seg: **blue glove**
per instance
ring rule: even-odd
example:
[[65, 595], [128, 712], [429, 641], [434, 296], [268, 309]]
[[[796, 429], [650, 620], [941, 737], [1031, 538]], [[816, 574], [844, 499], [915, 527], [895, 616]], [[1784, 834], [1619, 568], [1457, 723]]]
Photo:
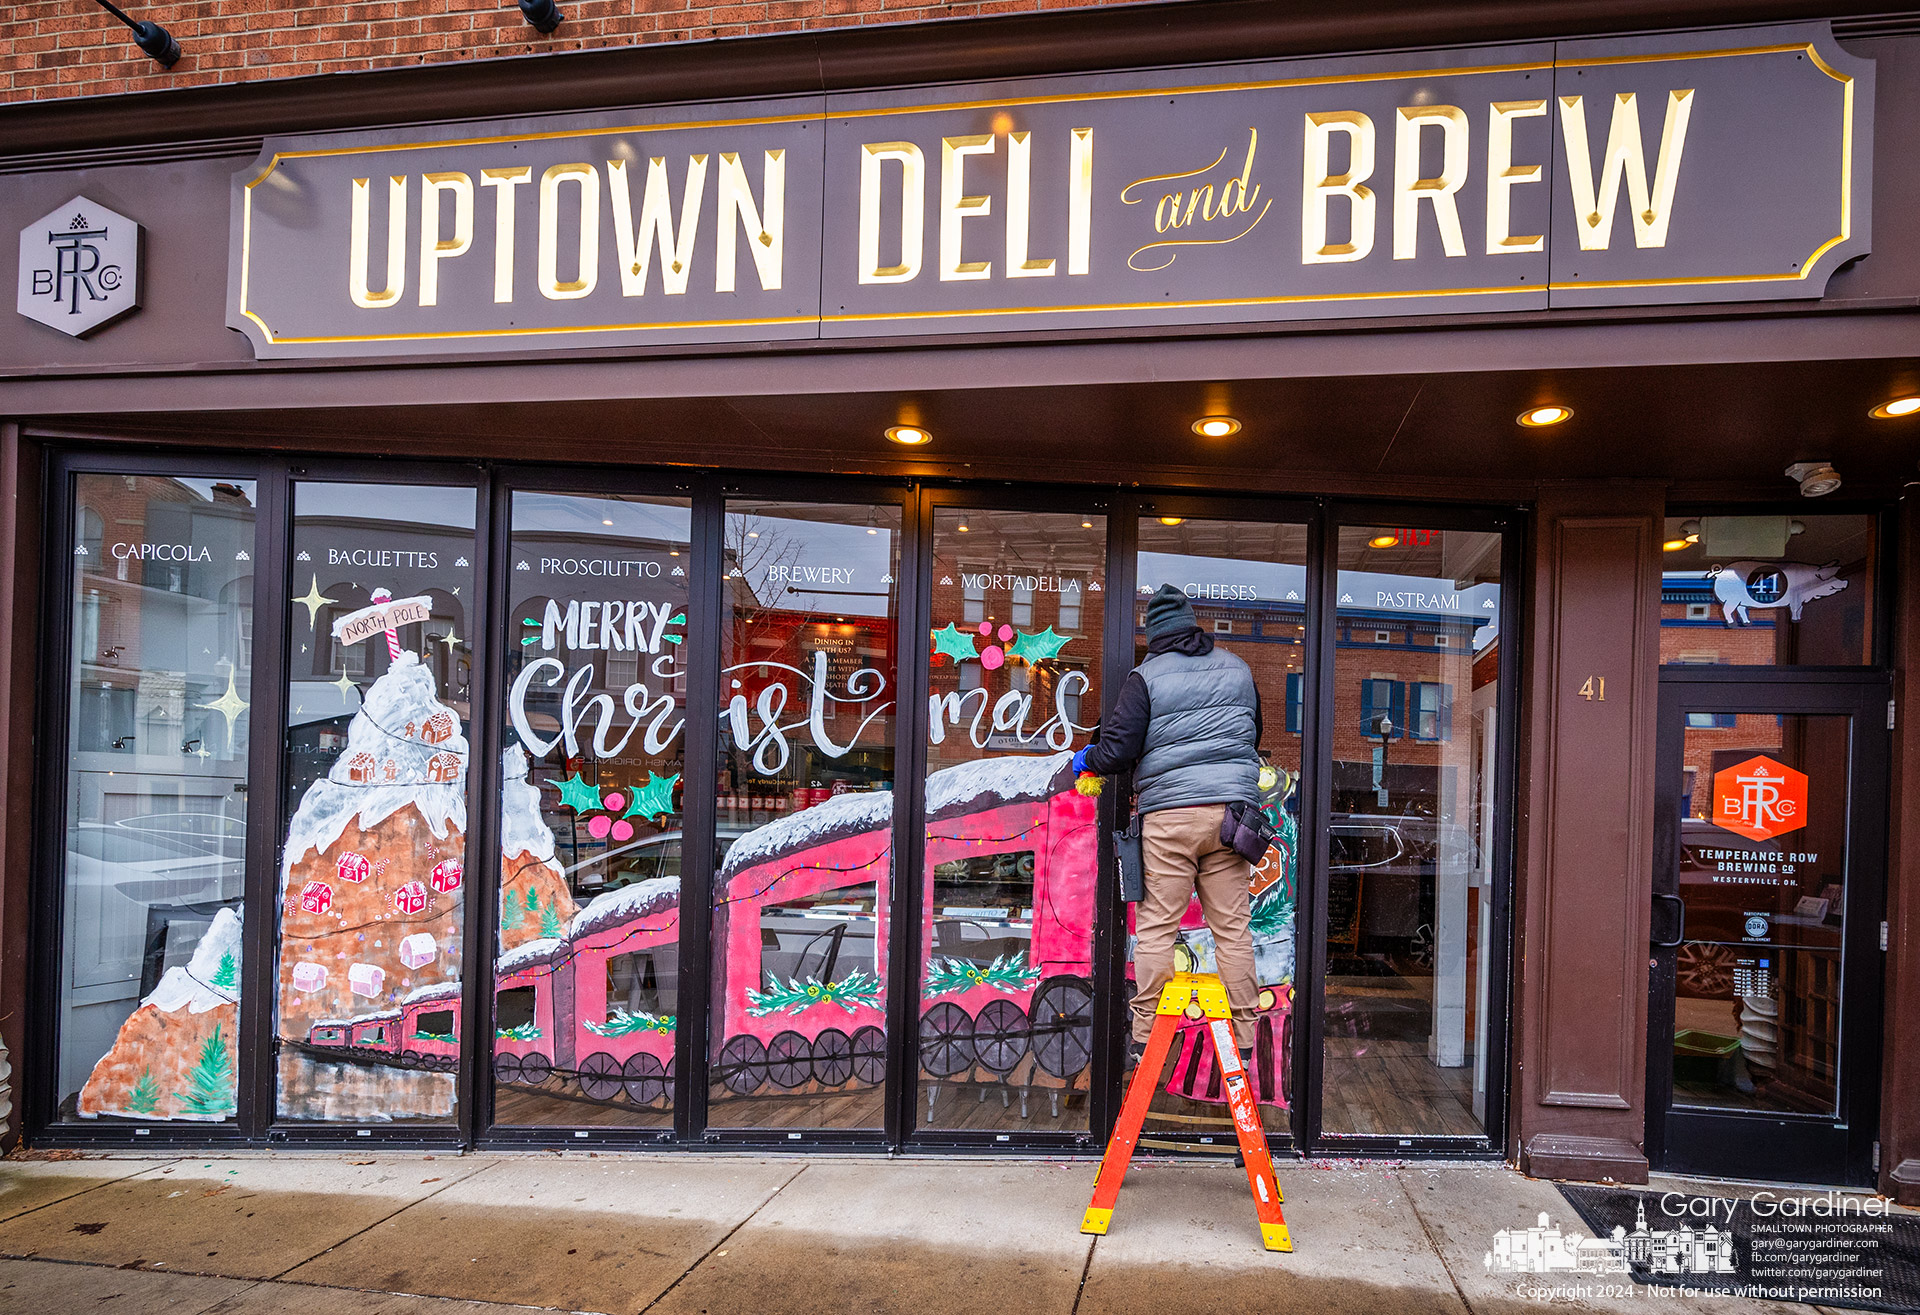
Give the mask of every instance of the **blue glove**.
[[1076, 775], [1088, 770], [1086, 766], [1087, 756], [1092, 746], [1088, 745], [1078, 750], [1073, 757], [1071, 766]]

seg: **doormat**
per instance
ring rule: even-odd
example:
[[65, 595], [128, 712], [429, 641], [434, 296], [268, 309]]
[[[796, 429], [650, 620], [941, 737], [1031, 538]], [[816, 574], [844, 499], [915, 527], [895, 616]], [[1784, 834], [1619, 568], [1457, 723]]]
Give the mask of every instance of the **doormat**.
[[1565, 1272], [1568, 1278], [1630, 1277], [1633, 1282], [1692, 1291], [1911, 1315], [1920, 1309], [1920, 1217], [1895, 1213], [1882, 1198], [1758, 1189], [1738, 1198], [1579, 1185], [1558, 1186], [1594, 1236], [1561, 1238], [1556, 1229], [1511, 1230], [1510, 1249], [1522, 1249], [1544, 1263], [1526, 1266], [1533, 1273]]

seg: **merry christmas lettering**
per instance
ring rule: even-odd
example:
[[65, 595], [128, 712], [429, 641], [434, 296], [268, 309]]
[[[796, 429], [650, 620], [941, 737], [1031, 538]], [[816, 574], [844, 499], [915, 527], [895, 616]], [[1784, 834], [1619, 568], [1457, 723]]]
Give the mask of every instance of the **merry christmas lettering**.
[[973, 704], [967, 730], [974, 747], [986, 748], [990, 734], [1011, 732], [1021, 746], [1042, 744], [1055, 752], [1071, 748], [1076, 732], [1093, 729], [1073, 722], [1068, 712], [1090, 685], [1087, 675], [1077, 670], [1064, 673], [1054, 686], [1054, 716], [1030, 732], [1025, 728], [1034, 703], [1029, 691], [1010, 690], [993, 700], [983, 687], [930, 696], [929, 740], [934, 744], [944, 743], [947, 726], [959, 726], [968, 716], [968, 704]]
[[[843, 757], [869, 725], [890, 709], [883, 672], [863, 667], [848, 674], [841, 693], [833, 693], [828, 674], [828, 653], [815, 652], [810, 670], [778, 663], [745, 663], [723, 669], [722, 676], [738, 691], [740, 674], [764, 669], [794, 676], [802, 696], [796, 701], [793, 685], [779, 678], [763, 686], [753, 700], [738, 692], [731, 694], [722, 718], [723, 741], [730, 736], [734, 747], [752, 754], [755, 769], [766, 776], [779, 773], [791, 757], [790, 739], [804, 733], [818, 751], [831, 758]], [[509, 718], [519, 738], [535, 756], [542, 757], [563, 744], [567, 758], [579, 756], [582, 735], [590, 733], [594, 754], [603, 760], [619, 756], [644, 723], [643, 747], [648, 756], [663, 753], [682, 732], [685, 718], [670, 691], [655, 696], [645, 681], [628, 684], [617, 704], [611, 693], [592, 693], [596, 672], [591, 662], [569, 671], [558, 658], [542, 657], [528, 664], [515, 679], [509, 693]], [[559, 687], [564, 679], [559, 708], [553, 712], [560, 733], [546, 737], [535, 732], [527, 705], [533, 689]], [[826, 731], [829, 705], [847, 705], [864, 715], [845, 744], [835, 742]], [[654, 658], [649, 673], [667, 685], [673, 677], [671, 653]], [[620, 712], [626, 716], [624, 733], [619, 726]]]

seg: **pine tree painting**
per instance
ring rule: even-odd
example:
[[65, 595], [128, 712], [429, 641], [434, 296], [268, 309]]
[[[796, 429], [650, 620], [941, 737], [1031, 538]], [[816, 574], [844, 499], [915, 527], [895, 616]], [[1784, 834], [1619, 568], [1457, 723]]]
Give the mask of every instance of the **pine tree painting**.
[[563, 928], [559, 914], [557, 894], [539, 909], [541, 936], [548, 938], [559, 938], [563, 933]]
[[[503, 932], [517, 929], [524, 921], [524, 913], [521, 905], [519, 892], [509, 885], [503, 892], [501, 926]], [[528, 893], [530, 901], [537, 902], [537, 894], [530, 889]]]
[[147, 1067], [130, 1092], [127, 1101], [127, 1107], [132, 1113], [153, 1115], [157, 1110], [161, 1094], [159, 1087], [153, 1076], [151, 1068]]
[[235, 953], [229, 949], [222, 957], [209, 985], [223, 992], [234, 994], [238, 993], [238, 960]]
[[201, 1048], [198, 1058], [189, 1073], [191, 1086], [188, 1091], [176, 1093], [182, 1114], [206, 1118], [222, 1118], [236, 1111], [236, 1078], [230, 1050], [217, 1023]]

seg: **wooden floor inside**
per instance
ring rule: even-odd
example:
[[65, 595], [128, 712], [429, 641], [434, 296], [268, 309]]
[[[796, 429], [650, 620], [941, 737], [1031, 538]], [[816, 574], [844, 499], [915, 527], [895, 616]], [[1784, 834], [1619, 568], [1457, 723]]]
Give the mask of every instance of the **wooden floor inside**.
[[1331, 1135], [1478, 1136], [1485, 1132], [1472, 1109], [1472, 1062], [1444, 1069], [1433, 1062], [1428, 1047], [1432, 1014], [1430, 977], [1393, 975], [1328, 976], [1326, 991], [1322, 1131]]

